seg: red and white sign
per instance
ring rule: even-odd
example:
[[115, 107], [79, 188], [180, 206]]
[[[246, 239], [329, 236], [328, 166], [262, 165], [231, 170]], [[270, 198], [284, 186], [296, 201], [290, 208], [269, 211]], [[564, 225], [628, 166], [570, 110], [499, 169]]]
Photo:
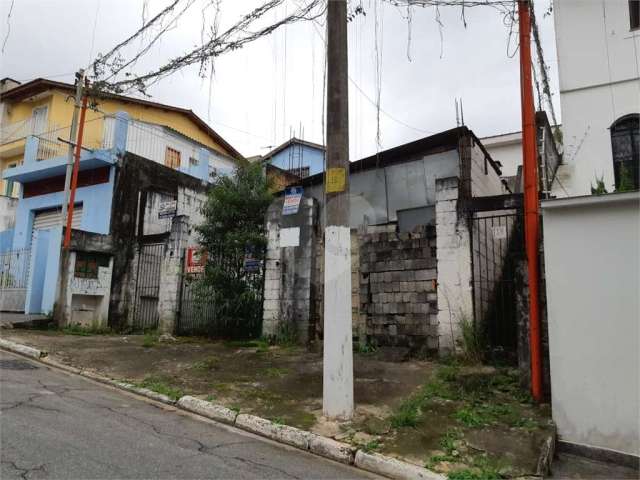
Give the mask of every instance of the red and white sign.
[[207, 256], [207, 252], [200, 247], [187, 247], [187, 252], [186, 273], [204, 273]]

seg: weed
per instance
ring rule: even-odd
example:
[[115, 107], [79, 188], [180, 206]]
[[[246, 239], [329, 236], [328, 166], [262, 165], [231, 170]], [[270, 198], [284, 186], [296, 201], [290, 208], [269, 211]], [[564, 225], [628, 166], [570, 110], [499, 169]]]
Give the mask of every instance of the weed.
[[210, 394], [206, 397], [206, 401], [211, 402], [213, 402], [216, 398], [216, 396], [212, 394]]
[[454, 462], [458, 459], [457, 458], [451, 455], [434, 455], [428, 459], [425, 465], [425, 467], [429, 469], [433, 469], [438, 463], [443, 462]]
[[159, 333], [156, 331], [147, 331], [144, 336], [142, 345], [144, 348], [148, 348], [153, 347], [158, 343], [159, 339]]
[[391, 425], [396, 428], [405, 427], [413, 427], [417, 425], [419, 417], [420, 409], [422, 405], [422, 398], [419, 396], [413, 396], [403, 402], [395, 411], [390, 418]]
[[280, 322], [278, 325], [276, 334], [273, 340], [276, 345], [286, 347], [291, 347], [297, 345], [298, 333], [294, 325], [290, 322]]
[[275, 378], [281, 378], [285, 376], [285, 375], [289, 373], [289, 370], [284, 368], [280, 368], [270, 367], [272, 368], [268, 368], [264, 371], [264, 375], [268, 377]]
[[372, 440], [361, 446], [361, 449], [365, 452], [370, 452], [376, 450], [380, 448], [380, 444], [378, 440]]
[[72, 324], [62, 328], [62, 332], [66, 334], [82, 336], [99, 335], [109, 334], [113, 333], [109, 327], [95, 326], [86, 327], [79, 324]]
[[471, 363], [478, 363], [482, 361], [486, 347], [483, 337], [476, 327], [473, 321], [463, 315], [460, 322], [462, 337], [462, 344], [465, 360]]
[[375, 353], [378, 349], [376, 345], [374, 343], [370, 343], [366, 342], [368, 343], [355, 343], [354, 346], [354, 352], [357, 353], [366, 355]]
[[459, 421], [464, 425], [468, 427], [478, 427], [486, 425], [492, 423], [493, 417], [485, 413], [482, 409], [478, 409], [471, 407], [463, 407], [455, 412], [453, 415], [454, 418]]
[[454, 452], [456, 452], [457, 447], [456, 442], [461, 439], [461, 434], [457, 430], [453, 429], [448, 429], [440, 440], [440, 447], [445, 451], [446, 455], [451, 457], [455, 457]]
[[262, 339], [250, 340], [233, 340], [225, 342], [225, 346], [232, 348], [256, 348], [258, 352], [262, 353], [268, 351], [269, 347], [269, 343], [266, 339]]
[[192, 364], [191, 369], [201, 371], [208, 372], [206, 371], [216, 370], [219, 366], [219, 360], [216, 356], [212, 356], [204, 360], [196, 362]]
[[233, 405], [228, 408], [233, 411], [237, 414], [241, 413], [240, 412], [240, 407], [235, 405]]
[[150, 375], [146, 377], [143, 381], [138, 384], [139, 386], [167, 396], [173, 400], [177, 400], [185, 394], [181, 389], [171, 386], [163, 377]]
[[277, 416], [279, 417], [275, 417], [271, 418], [271, 422], [275, 424], [276, 425], [284, 425], [285, 423], [283, 417]]

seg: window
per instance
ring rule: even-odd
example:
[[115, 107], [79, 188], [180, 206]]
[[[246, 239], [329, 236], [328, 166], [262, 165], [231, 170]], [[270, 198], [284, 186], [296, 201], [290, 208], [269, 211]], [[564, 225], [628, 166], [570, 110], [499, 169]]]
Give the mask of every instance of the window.
[[176, 169], [180, 167], [181, 163], [181, 152], [170, 147], [166, 147], [165, 158], [165, 165], [171, 168]]
[[190, 157], [189, 160], [189, 165], [192, 167], [196, 167], [199, 165], [199, 161], [198, 159], [194, 157]]
[[632, 30], [640, 28], [640, 0], [629, 0], [630, 25], [630, 29]]
[[637, 190], [640, 185], [639, 177], [640, 173], [640, 115], [636, 114], [632, 114], [621, 118], [614, 123], [611, 128], [611, 136], [613, 161], [616, 190]]
[[98, 267], [109, 267], [109, 256], [102, 254], [95, 253], [77, 252], [76, 257], [74, 275], [77, 278], [98, 279]]
[[310, 167], [308, 166], [304, 166], [304, 167], [288, 169], [287, 171], [299, 177], [300, 178], [305, 178], [309, 176], [310, 174]]
[[[13, 196], [14, 185], [14, 181], [12, 180], [5, 180], [5, 195], [9, 197]], [[6, 168], [13, 168], [17, 166], [17, 164], [16, 163], [12, 163]]]

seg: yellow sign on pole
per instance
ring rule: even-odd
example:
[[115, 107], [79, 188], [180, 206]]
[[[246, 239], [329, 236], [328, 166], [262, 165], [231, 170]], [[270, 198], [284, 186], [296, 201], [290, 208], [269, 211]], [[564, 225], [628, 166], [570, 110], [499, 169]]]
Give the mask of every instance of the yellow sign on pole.
[[335, 193], [344, 191], [346, 187], [346, 168], [328, 168], [326, 175], [326, 180], [325, 193]]

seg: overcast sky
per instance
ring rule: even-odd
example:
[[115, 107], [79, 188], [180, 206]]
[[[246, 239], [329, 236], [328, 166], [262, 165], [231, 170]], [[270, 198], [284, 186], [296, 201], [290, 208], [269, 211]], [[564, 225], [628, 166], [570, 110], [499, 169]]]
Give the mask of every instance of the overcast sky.
[[[406, 10], [378, 0], [363, 0], [366, 16], [359, 16], [349, 24], [350, 116], [351, 159], [355, 160], [376, 152], [376, 109], [373, 104], [379, 83], [382, 111], [380, 118], [381, 148], [385, 149], [456, 126], [454, 98], [463, 98], [465, 122], [479, 137], [520, 130], [519, 55], [507, 56], [508, 34], [502, 16], [492, 8], [480, 7], [466, 10], [467, 29], [462, 22], [459, 8], [445, 7], [441, 8], [442, 40], [433, 8], [413, 8], [410, 45]], [[192, 109], [246, 156], [262, 153], [288, 139], [292, 131], [310, 141], [322, 143], [322, 105], [324, 61], [323, 25], [305, 22], [289, 26], [244, 48], [217, 59], [210, 97], [210, 81], [199, 77], [197, 67], [190, 68], [163, 80], [149, 91], [155, 101]], [[143, 0], [14, 0], [9, 33], [4, 52], [0, 57], [0, 77], [8, 76], [24, 82], [38, 76], [72, 83], [74, 71], [89, 64], [98, 53], [105, 52], [139, 28], [142, 21]], [[133, 71], [144, 73], [199, 43], [203, 18], [202, 7], [210, 0], [195, 0], [194, 4], [178, 23]], [[537, 9], [546, 60], [550, 67], [558, 115], [556, 58], [552, 16], [542, 16], [551, 0], [537, 0]], [[221, 0], [221, 26], [227, 26], [262, 0]], [[1, 39], [5, 39], [10, 0], [0, 0], [2, 7], [0, 22]], [[148, 0], [148, 16], [160, 11], [170, 0]], [[292, 10], [304, 0], [291, 0], [273, 18]], [[376, 44], [381, 58], [380, 82], [376, 81]], [[208, 25], [213, 19], [213, 7], [203, 14]], [[379, 35], [375, 42], [376, 9]]]

